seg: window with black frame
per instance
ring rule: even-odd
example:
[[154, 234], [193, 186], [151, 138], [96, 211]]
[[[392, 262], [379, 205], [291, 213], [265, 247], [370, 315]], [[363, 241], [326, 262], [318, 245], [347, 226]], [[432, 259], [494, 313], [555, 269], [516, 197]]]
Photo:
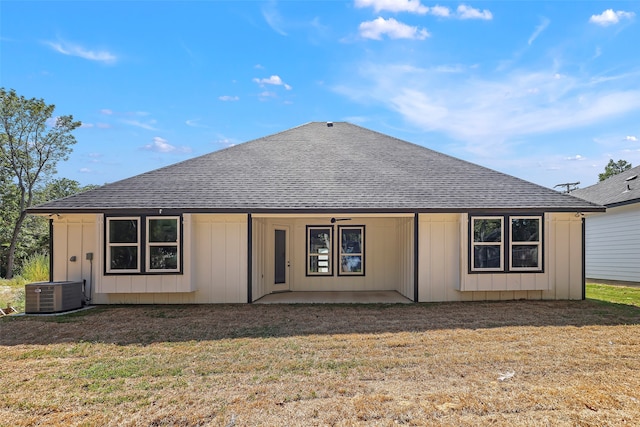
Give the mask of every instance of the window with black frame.
[[542, 217], [510, 217], [511, 224], [510, 243], [510, 271], [537, 271], [541, 270], [542, 264]]
[[472, 216], [470, 220], [470, 272], [499, 272], [503, 271], [512, 272], [542, 272], [543, 251], [542, 230], [543, 219], [541, 215], [535, 216], [505, 215], [503, 216]]
[[339, 238], [339, 275], [343, 275], [360, 276], [364, 275], [364, 250], [365, 226], [341, 226], [338, 228]]
[[471, 222], [471, 271], [501, 271], [504, 269], [503, 248], [503, 217], [472, 217]]
[[181, 269], [181, 224], [180, 216], [143, 216], [137, 217], [107, 217], [105, 233], [105, 272], [112, 274], [160, 273], [179, 273]]
[[333, 275], [333, 248], [332, 244], [333, 240], [333, 227], [321, 226], [307, 226], [307, 275], [312, 276], [328, 276]]
[[107, 218], [106, 231], [106, 271], [117, 273], [135, 273], [140, 272], [140, 219], [136, 217], [119, 217], [117, 218]]
[[179, 271], [179, 246], [180, 242], [179, 223], [179, 217], [147, 217], [147, 236], [146, 265], [147, 271], [154, 272], [175, 272]]

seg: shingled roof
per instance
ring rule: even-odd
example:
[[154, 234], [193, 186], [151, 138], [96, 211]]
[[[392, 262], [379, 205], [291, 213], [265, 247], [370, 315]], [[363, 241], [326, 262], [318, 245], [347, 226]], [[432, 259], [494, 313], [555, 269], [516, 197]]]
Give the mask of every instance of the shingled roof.
[[591, 202], [599, 204], [608, 207], [612, 207], [629, 204], [640, 203], [640, 166], [637, 166], [591, 186], [585, 188], [572, 191], [571, 194]]
[[589, 202], [386, 135], [344, 122], [329, 123], [314, 122], [106, 185], [90, 191], [29, 208], [29, 213], [100, 212], [155, 210], [190, 212], [279, 213], [356, 212], [463, 212], [487, 210], [524, 211], [602, 211], [602, 207]]

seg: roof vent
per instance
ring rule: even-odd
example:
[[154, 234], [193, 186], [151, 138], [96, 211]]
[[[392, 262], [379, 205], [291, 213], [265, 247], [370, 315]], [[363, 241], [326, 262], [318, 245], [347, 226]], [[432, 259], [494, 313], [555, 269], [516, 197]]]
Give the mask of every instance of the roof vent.
[[633, 175], [625, 179], [625, 181], [628, 181], [626, 182], [634, 180], [639, 176], [637, 175]]
[[333, 122], [328, 122], [326, 123], [327, 127], [333, 127]]

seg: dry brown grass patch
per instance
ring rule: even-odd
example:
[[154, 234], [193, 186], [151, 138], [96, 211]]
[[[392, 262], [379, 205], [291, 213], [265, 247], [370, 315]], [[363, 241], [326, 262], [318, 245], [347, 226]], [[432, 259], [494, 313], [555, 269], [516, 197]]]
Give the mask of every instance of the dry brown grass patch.
[[0, 424], [19, 425], [232, 425], [489, 425], [628, 425], [640, 418], [640, 308], [592, 302], [516, 302], [407, 305], [264, 305], [158, 306], [106, 307], [61, 317], [23, 317], [0, 320], [0, 381], [4, 386], [0, 403]]

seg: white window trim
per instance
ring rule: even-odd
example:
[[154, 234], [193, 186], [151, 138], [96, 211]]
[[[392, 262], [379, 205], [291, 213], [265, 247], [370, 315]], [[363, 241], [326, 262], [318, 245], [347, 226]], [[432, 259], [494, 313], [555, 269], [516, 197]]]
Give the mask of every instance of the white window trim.
[[[542, 232], [543, 216], [524, 216], [508, 216], [510, 230], [509, 237], [509, 267], [510, 271], [518, 272], [521, 271], [542, 271], [542, 238], [543, 240]], [[512, 219], [527, 219], [531, 220], [536, 219], [538, 220], [538, 242], [533, 242], [529, 241], [523, 242], [513, 242]], [[538, 254], [537, 267], [513, 267], [513, 246], [538, 246], [537, 256]]]
[[[365, 276], [365, 259], [364, 255], [365, 245], [365, 226], [338, 226], [339, 242], [339, 248], [338, 271], [338, 275], [343, 276]], [[361, 233], [361, 239], [360, 252], [356, 253], [343, 253], [342, 236], [342, 231], [350, 229], [359, 229]], [[342, 271], [342, 258], [346, 256], [360, 256], [361, 260], [361, 272], [346, 272]]]
[[[473, 216], [471, 219], [470, 235], [471, 251], [470, 255], [471, 271], [476, 272], [504, 272], [504, 258], [505, 256], [504, 251], [505, 229], [505, 216]], [[500, 220], [501, 224], [501, 237], [500, 242], [475, 242], [474, 240], [475, 220]], [[475, 246], [500, 246], [500, 267], [489, 268], [477, 267], [475, 265]]]
[[[172, 273], [179, 272], [181, 264], [180, 242], [181, 238], [180, 227], [180, 216], [147, 216], [146, 218], [145, 261], [145, 269], [147, 273]], [[175, 242], [150, 242], [149, 239], [150, 232], [149, 231], [150, 220], [157, 220], [159, 219], [163, 220], [172, 219], [176, 221], [177, 231], [177, 237]], [[150, 248], [156, 246], [176, 246], [177, 262], [177, 269], [151, 269], [151, 252]]]
[[[106, 272], [109, 273], [125, 274], [136, 273], [140, 273], [141, 259], [140, 261], [141, 251], [141, 235], [140, 224], [141, 220], [140, 217], [108, 217], [107, 220], [106, 234], [105, 238], [106, 242]], [[138, 222], [137, 231], [137, 243], [110, 243], [110, 233], [111, 221], [120, 221], [122, 220], [132, 220]], [[111, 247], [137, 247], [137, 269], [111, 269]]]
[[[333, 226], [307, 226], [306, 247], [306, 252], [307, 256], [306, 263], [306, 276], [333, 276], [333, 260], [334, 256], [333, 249]], [[311, 230], [317, 230], [320, 229], [329, 229], [329, 253], [327, 254], [322, 254], [310, 251], [311, 239]], [[311, 256], [323, 256], [327, 255], [328, 267], [328, 272], [315, 272], [311, 271]]]

